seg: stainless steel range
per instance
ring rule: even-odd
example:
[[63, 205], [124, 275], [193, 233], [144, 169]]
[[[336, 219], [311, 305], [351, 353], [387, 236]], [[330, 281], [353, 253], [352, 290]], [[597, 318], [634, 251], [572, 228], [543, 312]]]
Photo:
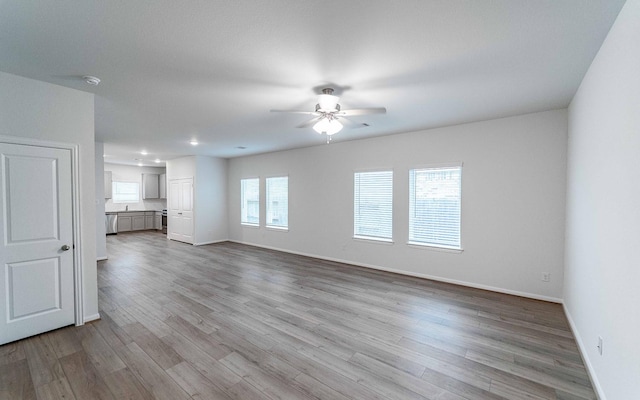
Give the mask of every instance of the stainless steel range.
[[163, 209], [162, 212], [162, 233], [167, 234], [167, 209]]

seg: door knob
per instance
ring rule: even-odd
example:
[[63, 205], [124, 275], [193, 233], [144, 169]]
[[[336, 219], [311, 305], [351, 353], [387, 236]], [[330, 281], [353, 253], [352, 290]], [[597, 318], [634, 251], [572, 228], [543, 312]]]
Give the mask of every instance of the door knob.
[[70, 250], [70, 246], [65, 244], [65, 246], [64, 244], [61, 248], [62, 251], [66, 251]]

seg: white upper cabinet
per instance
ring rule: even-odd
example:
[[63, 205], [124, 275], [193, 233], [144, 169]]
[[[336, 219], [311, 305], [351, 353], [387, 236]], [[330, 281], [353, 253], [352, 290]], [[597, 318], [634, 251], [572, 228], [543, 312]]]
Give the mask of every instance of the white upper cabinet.
[[159, 174], [142, 174], [143, 188], [143, 194], [142, 199], [159, 199]]

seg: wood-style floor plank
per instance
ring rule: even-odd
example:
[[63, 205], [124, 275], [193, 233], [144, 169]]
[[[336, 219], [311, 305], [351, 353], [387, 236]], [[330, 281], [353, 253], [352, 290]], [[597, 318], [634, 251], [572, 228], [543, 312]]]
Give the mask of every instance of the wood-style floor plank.
[[22, 359], [8, 364], [0, 365], [0, 399], [15, 399], [34, 400], [36, 399], [36, 395], [29, 369], [26, 359]]
[[260, 399], [473, 400], [523, 399], [536, 400], [592, 400], [596, 398], [561, 305], [384, 272], [227, 242], [197, 247], [167, 240], [161, 233], [148, 231], [107, 237], [109, 259], [98, 264], [99, 307], [102, 319], [80, 327], [69, 327], [0, 346], [0, 399], [171, 399], [256, 400]]
[[61, 358], [60, 362], [65, 373], [65, 376], [77, 399], [115, 400], [116, 399], [96, 370], [86, 353], [82, 350], [76, 352]]

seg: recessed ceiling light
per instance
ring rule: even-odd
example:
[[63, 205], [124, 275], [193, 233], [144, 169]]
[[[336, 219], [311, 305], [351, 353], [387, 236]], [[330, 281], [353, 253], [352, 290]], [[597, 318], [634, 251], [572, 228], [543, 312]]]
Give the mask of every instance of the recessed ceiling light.
[[193, 139], [189, 142], [192, 146], [197, 146], [199, 144], [197, 140]]
[[137, 165], [141, 167], [143, 166], [143, 163], [139, 162]]
[[146, 150], [142, 150], [140, 153], [140, 154], [145, 155], [149, 154], [148, 153]]
[[101, 81], [100, 79], [94, 76], [90, 76], [86, 75], [88, 76], [83, 76], [84, 81], [88, 84], [95, 86], [97, 86]]
[[162, 161], [159, 159], [155, 159], [154, 161], [155, 163], [159, 163]]

